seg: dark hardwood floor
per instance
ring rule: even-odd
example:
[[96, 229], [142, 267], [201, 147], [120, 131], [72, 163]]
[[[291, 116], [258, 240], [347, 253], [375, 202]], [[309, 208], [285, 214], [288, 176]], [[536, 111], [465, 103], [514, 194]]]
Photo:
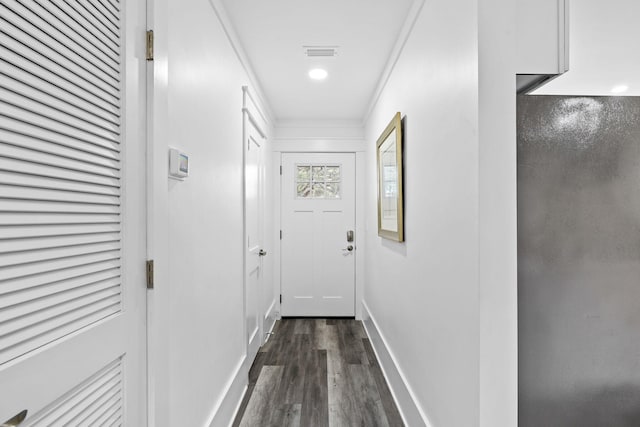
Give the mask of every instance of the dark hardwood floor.
[[386, 426], [395, 427], [404, 425], [361, 322], [351, 319], [303, 319], [285, 319], [278, 321], [274, 329], [274, 334], [260, 350], [249, 374], [249, 386], [233, 426], [250, 427], [272, 426], [276, 427], [321, 427]]

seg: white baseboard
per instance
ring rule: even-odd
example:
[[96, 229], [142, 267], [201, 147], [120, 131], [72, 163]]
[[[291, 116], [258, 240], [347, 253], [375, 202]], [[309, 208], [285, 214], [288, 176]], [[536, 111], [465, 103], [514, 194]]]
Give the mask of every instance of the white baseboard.
[[[263, 329], [266, 334], [272, 332], [273, 329], [278, 316], [276, 312], [277, 304], [276, 298], [274, 299], [271, 304], [265, 315], [263, 325]], [[269, 335], [264, 336], [266, 337], [262, 337], [265, 342], [269, 339]]]
[[[248, 361], [245, 355], [239, 362], [236, 368], [235, 373], [227, 385], [224, 395], [216, 405], [211, 418], [207, 427], [223, 427], [231, 426], [239, 409], [247, 389], [248, 381], [248, 372], [254, 360]], [[271, 333], [276, 321], [276, 302], [275, 298], [264, 317], [264, 330]]]
[[248, 373], [245, 367], [245, 356], [243, 356], [237, 364], [234, 374], [227, 384], [223, 395], [218, 401], [215, 406], [209, 421], [205, 426], [212, 427], [226, 427], [231, 426], [244, 396], [248, 383]]
[[405, 424], [411, 427], [428, 427], [432, 425], [428, 420], [417, 401], [400, 368], [392, 351], [388, 345], [368, 307], [363, 300], [362, 309], [363, 323], [367, 334], [388, 384], [394, 399]]

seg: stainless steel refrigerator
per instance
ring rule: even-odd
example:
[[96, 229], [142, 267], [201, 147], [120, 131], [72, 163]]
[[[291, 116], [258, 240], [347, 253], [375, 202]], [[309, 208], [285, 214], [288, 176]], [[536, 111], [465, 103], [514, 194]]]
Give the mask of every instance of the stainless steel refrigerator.
[[573, 97], [520, 95], [518, 99], [518, 268], [519, 316], [519, 426], [524, 427], [640, 427], [640, 97]]

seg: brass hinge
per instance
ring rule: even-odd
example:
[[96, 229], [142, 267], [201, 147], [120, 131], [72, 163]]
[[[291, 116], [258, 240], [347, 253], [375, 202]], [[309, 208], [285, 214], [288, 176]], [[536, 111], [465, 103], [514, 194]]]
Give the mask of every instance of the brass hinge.
[[152, 260], [147, 260], [146, 263], [146, 280], [147, 288], [149, 289], [153, 289], [154, 287], [154, 261]]
[[147, 30], [146, 33], [146, 60], [149, 61], [153, 61], [154, 57], [154, 35], [153, 30]]

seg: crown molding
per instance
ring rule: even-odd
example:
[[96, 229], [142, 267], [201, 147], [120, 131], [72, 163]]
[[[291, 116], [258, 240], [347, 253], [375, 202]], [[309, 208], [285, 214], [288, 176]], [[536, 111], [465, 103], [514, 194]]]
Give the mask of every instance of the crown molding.
[[260, 105], [262, 111], [268, 121], [272, 126], [275, 122], [275, 117], [272, 109], [252, 68], [251, 63], [246, 53], [231, 21], [221, 0], [208, 0], [217, 17], [240, 63], [247, 74], [252, 88], [252, 92], [257, 101]]
[[416, 22], [425, 3], [425, 0], [414, 0], [410, 8], [394, 46], [376, 87], [370, 100], [362, 120], [362, 126], [364, 127], [369, 119], [374, 109], [392, 74], [404, 48], [412, 32]]

